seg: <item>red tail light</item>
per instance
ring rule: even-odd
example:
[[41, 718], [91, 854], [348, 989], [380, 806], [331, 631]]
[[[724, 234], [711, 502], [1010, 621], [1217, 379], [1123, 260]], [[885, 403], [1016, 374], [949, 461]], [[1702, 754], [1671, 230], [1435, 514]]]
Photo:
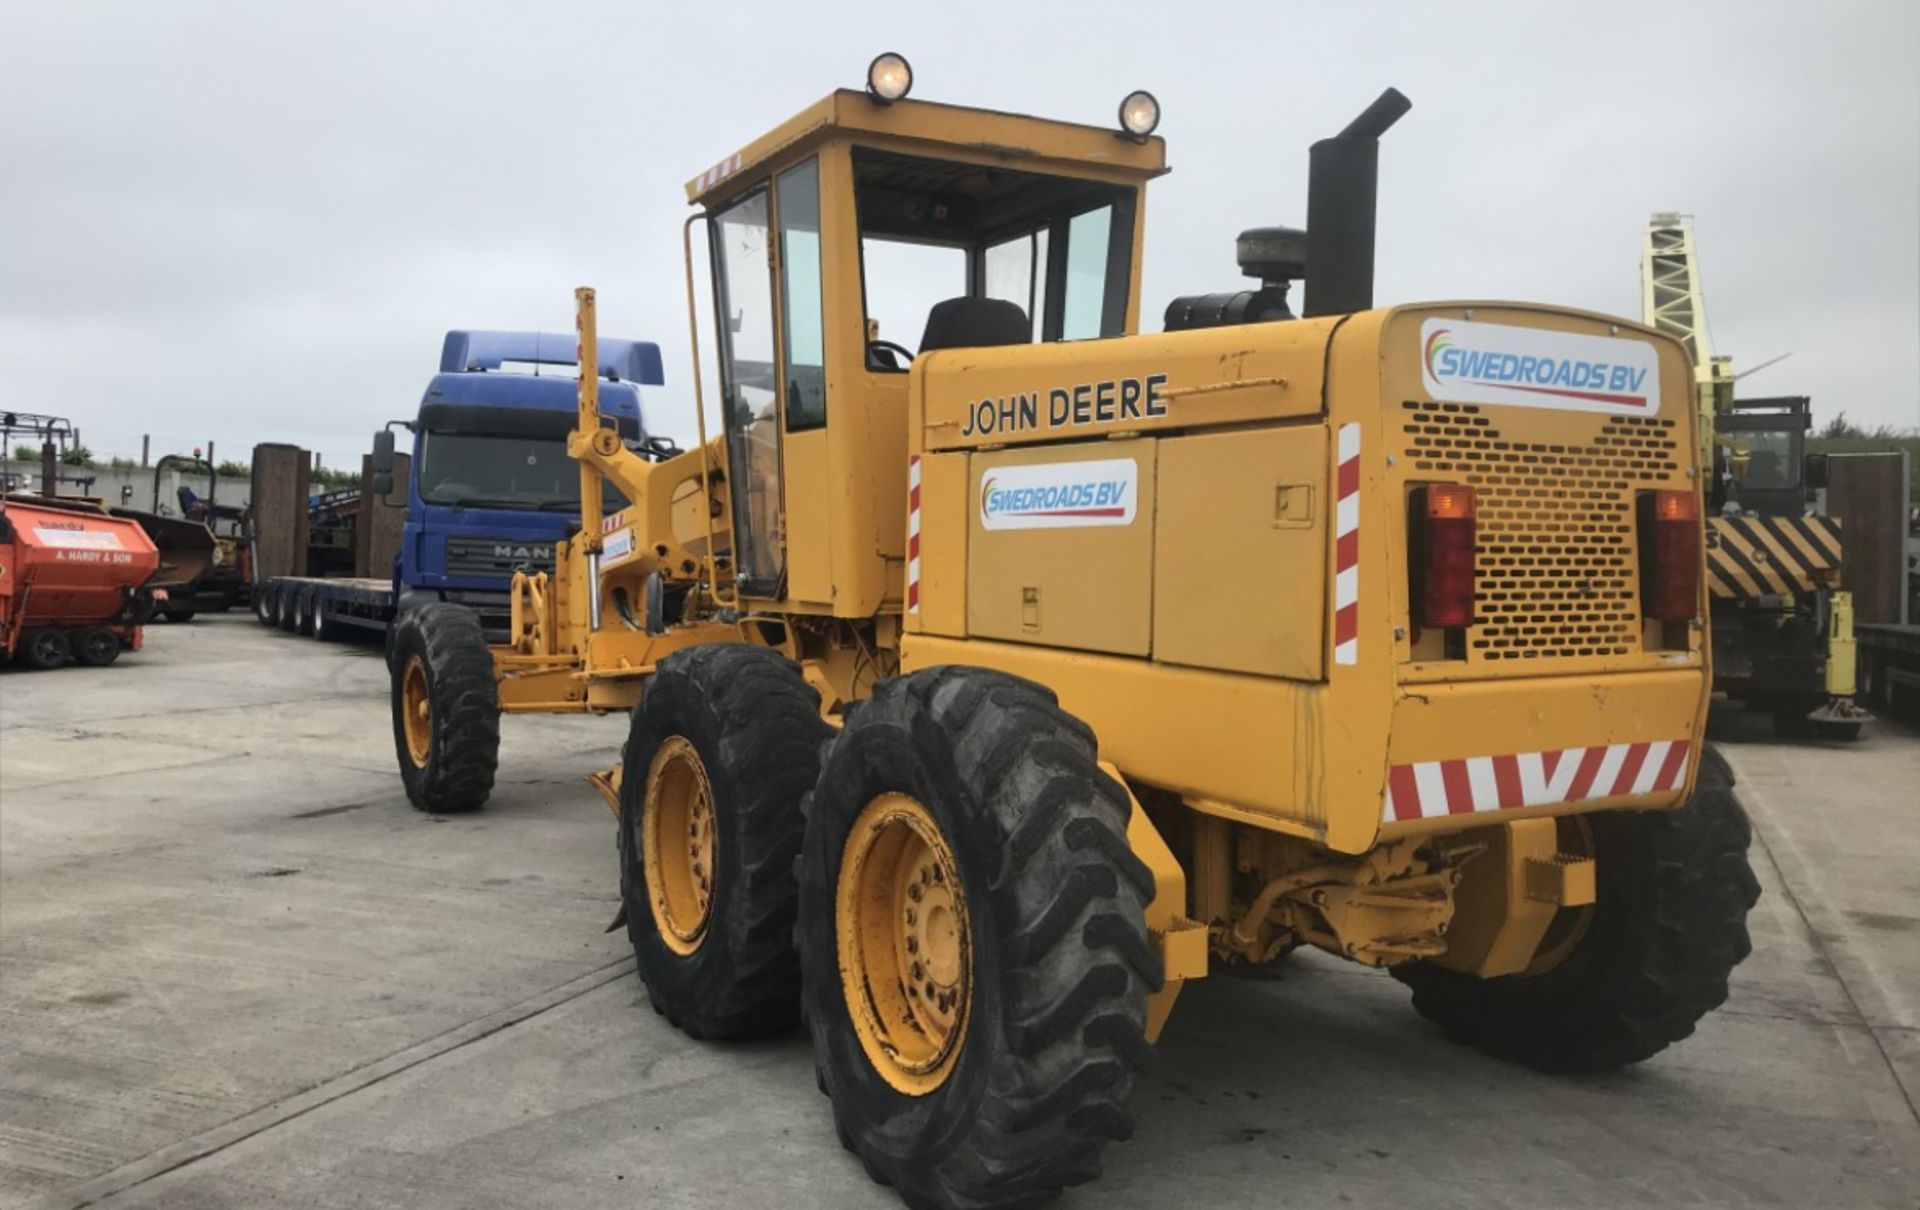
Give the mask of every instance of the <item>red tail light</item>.
[[1416, 490], [1413, 502], [1414, 537], [1418, 556], [1414, 582], [1417, 626], [1439, 629], [1465, 628], [1473, 623], [1475, 600], [1476, 503], [1474, 489], [1465, 485], [1433, 484]]
[[1642, 494], [1639, 504], [1641, 595], [1643, 614], [1652, 619], [1671, 622], [1691, 619], [1697, 612], [1700, 569], [1700, 503], [1698, 494], [1690, 490], [1663, 490]]

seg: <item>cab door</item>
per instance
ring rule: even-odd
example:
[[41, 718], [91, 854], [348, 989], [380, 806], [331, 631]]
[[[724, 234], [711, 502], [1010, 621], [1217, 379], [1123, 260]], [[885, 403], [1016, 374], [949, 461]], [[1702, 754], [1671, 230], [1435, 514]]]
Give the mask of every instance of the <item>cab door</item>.
[[735, 558], [741, 591], [751, 597], [828, 603], [833, 595], [830, 563], [825, 332], [822, 303], [819, 167], [815, 158], [788, 169], [715, 214], [711, 228], [724, 409], [735, 518]]
[[765, 598], [777, 595], [782, 574], [781, 463], [778, 371], [772, 268], [770, 189], [762, 185], [714, 214], [709, 231], [712, 256], [723, 415], [733, 509], [733, 556], [741, 592]]

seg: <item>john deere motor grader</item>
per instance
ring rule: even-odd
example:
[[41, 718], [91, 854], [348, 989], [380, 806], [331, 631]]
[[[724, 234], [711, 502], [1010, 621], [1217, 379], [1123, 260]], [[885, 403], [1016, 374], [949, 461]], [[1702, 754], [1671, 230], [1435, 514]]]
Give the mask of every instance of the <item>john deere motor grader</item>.
[[[1392, 91], [1313, 153], [1307, 228], [1249, 231], [1239, 246], [1259, 288], [1176, 300], [1162, 334], [1138, 331], [1145, 184], [1166, 170], [1153, 98], [1130, 95], [1114, 130], [908, 100], [906, 62], [882, 55], [864, 91], [837, 91], [694, 178], [686, 237], [691, 311], [694, 225], [710, 246], [724, 431], [677, 458], [649, 462], [598, 419], [595, 378], [583, 375], [576, 433], [584, 517], [553, 572], [515, 578], [512, 642], [488, 650], [467, 613], [429, 607], [395, 636], [393, 704], [399, 761], [413, 802], [436, 812], [478, 807], [492, 780], [501, 711], [632, 711], [622, 765], [593, 777], [616, 811], [626, 924], [654, 1007], [695, 1038], [750, 1036], [806, 1022], [842, 1141], [913, 1206], [1025, 1205], [1098, 1174], [1102, 1146], [1129, 1133], [1128, 1092], [1185, 980], [1265, 968], [1302, 943], [1395, 973], [1423, 1015], [1488, 1050], [1552, 1070], [1597, 1070], [1642, 1060], [1690, 1033], [1748, 950], [1748, 829], [1725, 766], [1700, 743], [1708, 689], [1692, 372], [1678, 342], [1625, 320], [1523, 303], [1370, 306], [1376, 139], [1408, 106]], [[904, 246], [960, 252], [911, 350], [876, 330], [885, 291], [875, 274]], [[580, 291], [581, 365], [596, 365], [594, 295]], [[1287, 285], [1305, 276], [1304, 317], [1292, 317]], [[629, 503], [600, 515], [603, 479]]]

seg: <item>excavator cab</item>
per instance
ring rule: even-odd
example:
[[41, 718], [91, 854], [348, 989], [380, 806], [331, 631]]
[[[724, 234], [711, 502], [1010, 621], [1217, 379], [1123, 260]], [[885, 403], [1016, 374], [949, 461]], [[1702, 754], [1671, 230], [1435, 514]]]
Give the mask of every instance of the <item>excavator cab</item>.
[[[904, 571], [907, 473], [905, 430], [911, 367], [944, 350], [1118, 336], [1137, 331], [1142, 206], [1145, 181], [1165, 171], [1163, 144], [1146, 129], [1102, 128], [911, 101], [894, 84], [910, 77], [898, 56], [881, 56], [870, 71], [867, 91], [839, 90], [688, 183], [688, 199], [701, 207], [708, 241], [732, 510], [734, 586], [742, 598], [844, 618], [865, 618], [898, 601]], [[1157, 104], [1143, 92], [1128, 98], [1135, 128], [1157, 119]]]

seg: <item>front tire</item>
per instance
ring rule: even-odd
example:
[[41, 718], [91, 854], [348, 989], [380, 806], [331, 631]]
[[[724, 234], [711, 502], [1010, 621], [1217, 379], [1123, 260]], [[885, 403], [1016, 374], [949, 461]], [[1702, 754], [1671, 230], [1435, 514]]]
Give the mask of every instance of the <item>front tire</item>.
[[1559, 965], [1537, 975], [1482, 979], [1418, 961], [1394, 968], [1393, 974], [1412, 989], [1415, 1009], [1456, 1037], [1496, 1055], [1554, 1072], [1587, 1072], [1613, 1069], [1646, 1059], [1690, 1035], [1700, 1019], [1727, 999], [1729, 974], [1751, 951], [1745, 919], [1760, 891], [1747, 859], [1751, 827], [1733, 791], [1733, 772], [1715, 748], [1706, 747], [1694, 797], [1678, 811], [1605, 812], [1590, 816], [1597, 867], [1597, 897], [1585, 935]]
[[987, 1208], [1032, 1205], [1098, 1175], [1104, 1145], [1132, 1133], [1127, 1101], [1136, 1070], [1147, 1061], [1146, 1002], [1163, 977], [1144, 925], [1153, 879], [1126, 843], [1129, 796], [1097, 766], [1095, 736], [1038, 684], [982, 669], [943, 667], [880, 683], [837, 738], [809, 806], [800, 871], [800, 952], [819, 1083], [831, 1098], [839, 1136], [876, 1181], [897, 1187], [910, 1206]]
[[44, 670], [60, 667], [67, 662], [71, 654], [71, 641], [65, 632], [53, 629], [36, 629], [25, 632], [22, 636], [17, 649], [17, 657], [21, 663], [33, 669]]
[[492, 655], [477, 617], [462, 605], [434, 604], [407, 613], [395, 629], [391, 701], [396, 754], [409, 800], [419, 809], [441, 814], [475, 810], [488, 799], [497, 767], [500, 711]]
[[819, 696], [792, 662], [766, 647], [727, 643], [689, 648], [662, 660], [632, 718], [622, 774], [619, 858], [628, 935], [652, 1004], [668, 1021], [694, 1038], [752, 1037], [790, 1028], [798, 1018], [800, 976], [793, 935], [796, 895], [793, 869], [802, 831], [801, 798], [813, 784], [829, 728], [819, 714]]

